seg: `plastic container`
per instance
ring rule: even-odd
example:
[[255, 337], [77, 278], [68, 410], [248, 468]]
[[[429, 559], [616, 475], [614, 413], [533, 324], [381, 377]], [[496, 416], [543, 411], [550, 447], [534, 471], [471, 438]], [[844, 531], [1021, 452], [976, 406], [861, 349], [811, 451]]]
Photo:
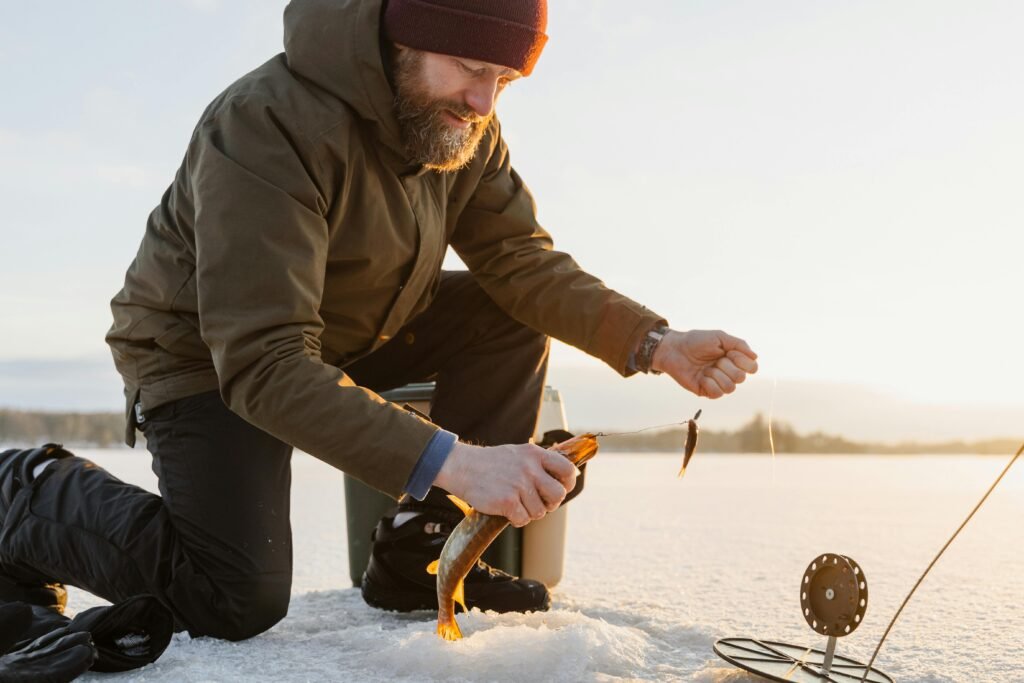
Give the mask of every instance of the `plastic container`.
[[[567, 508], [563, 507], [522, 529], [508, 527], [484, 553], [484, 561], [511, 574], [541, 581], [549, 587], [556, 585], [562, 577], [564, 564], [564, 553], [567, 525]], [[369, 558], [372, 532], [381, 517], [397, 504], [392, 498], [345, 474], [344, 483], [350, 578], [354, 586], [359, 586]], [[556, 429], [566, 429], [565, 415], [560, 393], [551, 387], [545, 387], [541, 411], [535, 436], [538, 441], [545, 432]], [[427, 415], [434, 388], [433, 383], [416, 383], [383, 393], [381, 396], [400, 405], [407, 405]]]

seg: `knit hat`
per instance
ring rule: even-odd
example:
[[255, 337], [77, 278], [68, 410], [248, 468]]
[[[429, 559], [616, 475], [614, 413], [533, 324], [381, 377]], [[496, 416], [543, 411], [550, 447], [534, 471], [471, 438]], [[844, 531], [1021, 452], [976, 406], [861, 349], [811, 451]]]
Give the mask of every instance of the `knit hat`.
[[384, 17], [385, 29], [390, 40], [416, 49], [478, 60], [509, 67], [529, 76], [546, 42], [547, 0], [388, 0]]

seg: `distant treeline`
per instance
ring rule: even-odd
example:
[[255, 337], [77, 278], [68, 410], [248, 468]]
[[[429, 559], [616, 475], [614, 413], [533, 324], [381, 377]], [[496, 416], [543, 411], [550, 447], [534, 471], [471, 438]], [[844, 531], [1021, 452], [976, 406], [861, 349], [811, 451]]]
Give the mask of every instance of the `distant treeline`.
[[[1010, 439], [994, 439], [970, 442], [960, 440], [940, 442], [920, 442], [912, 441], [896, 443], [861, 442], [819, 432], [800, 434], [790, 425], [773, 420], [771, 432], [776, 453], [855, 454], [1013, 454], [1021, 442]], [[701, 429], [699, 439], [699, 449], [706, 452], [741, 453], [768, 453], [771, 448], [767, 421], [762, 414], [757, 414], [751, 421], [734, 431], [718, 431]], [[651, 432], [602, 437], [601, 448], [610, 451], [677, 451], [684, 447], [686, 430], [681, 427]]]
[[[33, 446], [51, 441], [73, 446], [113, 447], [122, 444], [125, 426], [123, 413], [56, 413], [17, 411], [0, 409], [0, 444]], [[871, 454], [1012, 454], [1020, 444], [1016, 440], [1002, 439], [969, 442], [965, 441], [884, 443], [855, 441], [819, 432], [800, 434], [788, 424], [774, 421], [772, 427], [776, 453]], [[734, 431], [701, 430], [699, 448], [706, 452], [743, 453], [770, 453], [768, 424], [763, 415], [757, 414], [746, 424]], [[676, 451], [682, 449], [685, 441], [685, 431], [682, 427], [665, 430], [603, 437], [601, 441], [602, 448], [609, 451]]]
[[111, 447], [124, 443], [125, 421], [123, 413], [60, 413], [19, 411], [0, 409], [0, 443], [12, 446], [33, 447], [50, 441], [71, 446]]

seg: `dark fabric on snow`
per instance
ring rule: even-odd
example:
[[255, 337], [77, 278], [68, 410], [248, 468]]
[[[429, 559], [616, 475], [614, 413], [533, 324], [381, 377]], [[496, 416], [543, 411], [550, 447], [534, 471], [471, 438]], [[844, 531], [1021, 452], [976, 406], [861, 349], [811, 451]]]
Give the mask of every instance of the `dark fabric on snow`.
[[0, 606], [0, 683], [63, 683], [73, 680], [89, 669], [96, 656], [89, 634], [84, 632], [74, 633], [64, 626], [48, 630], [42, 635], [26, 641], [32, 622], [32, 607], [23, 603], [5, 603]]
[[24, 637], [35, 638], [57, 629], [65, 627], [72, 633], [86, 632], [90, 634], [98, 655], [91, 670], [101, 672], [118, 672], [136, 669], [156, 661], [162, 654], [169, 644], [174, 632], [174, 620], [169, 610], [154, 597], [142, 595], [134, 597], [115, 605], [94, 607], [78, 614], [72, 619], [45, 608], [33, 607], [31, 624]]

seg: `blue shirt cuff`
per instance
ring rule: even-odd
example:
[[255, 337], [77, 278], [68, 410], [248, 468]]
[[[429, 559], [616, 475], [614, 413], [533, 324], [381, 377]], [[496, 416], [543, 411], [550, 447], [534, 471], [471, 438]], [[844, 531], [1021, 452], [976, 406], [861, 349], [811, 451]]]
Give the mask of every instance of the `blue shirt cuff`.
[[435, 433], [425, 447], [411, 473], [404, 489], [407, 494], [418, 500], [424, 499], [455, 444], [458, 438], [455, 434], [442, 429]]

